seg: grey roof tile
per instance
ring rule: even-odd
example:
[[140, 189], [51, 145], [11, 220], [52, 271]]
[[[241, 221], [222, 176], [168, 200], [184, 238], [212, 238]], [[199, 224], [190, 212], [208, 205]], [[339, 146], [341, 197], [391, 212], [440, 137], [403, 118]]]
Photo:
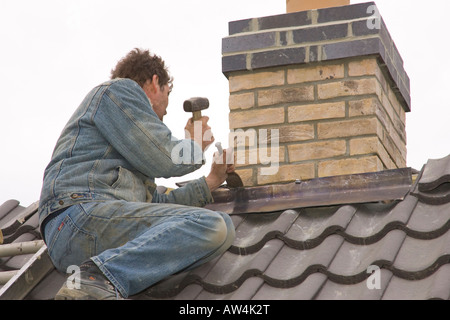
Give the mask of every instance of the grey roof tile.
[[[326, 236], [339, 230], [345, 230], [354, 213], [357, 210], [352, 206], [346, 205], [341, 207], [339, 206], [312, 208], [302, 208], [299, 215], [286, 234], [287, 241], [291, 246], [295, 246], [299, 248], [306, 247], [304, 248], [311, 247], [322, 241]], [[304, 244], [295, 244], [295, 242], [304, 242]]]
[[[232, 214], [231, 218], [236, 228], [236, 239], [231, 248], [221, 256], [195, 269], [172, 276], [131, 298], [140, 299], [450, 299], [450, 191], [450, 184], [447, 178], [448, 161], [433, 161], [424, 166], [415, 184], [401, 200], [383, 202], [379, 201], [318, 206], [294, 208], [277, 212]], [[30, 299], [51, 298], [62, 283], [65, 276], [53, 270], [29, 295]], [[27, 210], [14, 201], [8, 201], [0, 207], [0, 229], [10, 224]], [[26, 221], [24, 233], [15, 237], [13, 241], [23, 241], [36, 238], [37, 215], [33, 215]], [[20, 267], [28, 257], [0, 258], [0, 271]], [[380, 288], [369, 289], [367, 283], [372, 276], [367, 268], [374, 265], [379, 267]], [[380, 195], [388, 192], [381, 186], [372, 190]], [[405, 187], [405, 171], [401, 171], [401, 189]], [[392, 178], [387, 187], [395, 187], [396, 178]], [[434, 183], [425, 187], [419, 188], [421, 182]], [[395, 177], [395, 171], [389, 171], [389, 177]], [[321, 187], [322, 192], [327, 187], [325, 182]], [[429, 165], [435, 168], [426, 172]], [[338, 182], [337, 176], [333, 181]]]
[[220, 258], [205, 264], [193, 271], [188, 273], [179, 279], [174, 279], [177, 277], [171, 277], [167, 280], [150, 288], [145, 293], [146, 296], [154, 298], [165, 298], [176, 295], [183, 290], [188, 285], [192, 283], [200, 283], [203, 288], [210, 293], [221, 294], [226, 294], [234, 291], [242, 285], [249, 277], [261, 275], [267, 266], [283, 245], [281, 240], [274, 239], [267, 242], [260, 250], [255, 253], [247, 255], [237, 255], [228, 251], [223, 254]]
[[267, 277], [266, 281], [277, 287], [288, 287], [300, 284], [309, 274], [322, 270], [322, 271], [326, 270], [342, 243], [344, 239], [340, 236], [336, 235], [332, 235], [325, 238], [321, 244], [311, 249], [305, 250], [300, 250], [286, 246], [284, 247], [272, 262], [264, 275]]
[[51, 273], [40, 282], [30, 293], [26, 298], [28, 300], [53, 300], [56, 293], [67, 279], [66, 275], [61, 273], [54, 269]]
[[[416, 207], [409, 221], [408, 220], [407, 228], [411, 230], [421, 234], [422, 237], [426, 237], [429, 238], [437, 236], [442, 232], [449, 229], [450, 219], [450, 202], [445, 204], [439, 205], [432, 205], [420, 202], [419, 202]], [[417, 235], [418, 238], [420, 235]]]
[[264, 280], [260, 278], [256, 277], [250, 277], [245, 280], [242, 284], [233, 291], [229, 293], [225, 294], [221, 294], [213, 293], [203, 290], [195, 299], [202, 300], [207, 300], [211, 299], [218, 300], [216, 299], [227, 300], [251, 300], [255, 293], [264, 282]]
[[437, 188], [442, 184], [450, 182], [450, 153], [448, 156], [440, 159], [432, 159], [428, 160], [419, 183], [419, 191], [424, 192], [431, 191]]
[[263, 272], [278, 252], [283, 245], [283, 242], [275, 239], [267, 242], [258, 252], [248, 255], [236, 255], [229, 252], [225, 252], [222, 257], [206, 276], [204, 277], [204, 281], [218, 286], [228, 285], [234, 283], [241, 282], [242, 277], [246, 272], [250, 271], [250, 275], [254, 273], [258, 274]]
[[394, 262], [393, 266], [396, 270], [396, 276], [399, 276], [413, 280], [423, 278], [428, 276], [445, 263], [450, 263], [450, 231], [448, 231], [438, 238], [425, 240], [408, 237], [407, 236]]
[[0, 206], [0, 226], [6, 226], [7, 221], [3, 221], [4, 218], [11, 213], [14, 214], [12, 211], [17, 208], [17, 209], [21, 210], [25, 209], [23, 207], [19, 207], [19, 201], [15, 200], [8, 200], [1, 205]]
[[392, 276], [391, 272], [385, 269], [380, 269], [380, 273], [379, 280], [380, 280], [379, 287], [375, 286], [368, 287], [367, 281], [371, 279], [366, 279], [360, 282], [353, 284], [346, 284], [336, 283], [332, 281], [328, 280], [325, 284], [322, 289], [319, 293], [316, 298], [318, 300], [380, 300], [384, 292], [384, 288], [387, 287]]
[[382, 298], [385, 300], [420, 300], [437, 299], [448, 300], [450, 297], [450, 264], [447, 264], [440, 267], [435, 273], [424, 279], [412, 281], [408, 279], [404, 279], [397, 277], [392, 278]]
[[367, 277], [367, 268], [371, 265], [376, 265], [381, 266], [391, 264], [394, 260], [397, 253], [401, 246], [406, 235], [403, 231], [397, 230], [393, 230], [377, 242], [369, 245], [364, 245], [352, 244], [348, 242], [344, 242], [337, 253], [332, 263], [328, 269], [329, 272], [336, 276], [336, 281], [346, 283], [356, 283]]
[[423, 203], [435, 205], [445, 204], [450, 202], [450, 154], [446, 157], [441, 159], [430, 159], [424, 167], [418, 184], [411, 194], [415, 195]]
[[[171, 297], [168, 299], [185, 300], [193, 300], [203, 291], [203, 287], [199, 284], [194, 283], [187, 286], [177, 295], [175, 297]], [[144, 299], [148, 299], [146, 295], [144, 293], [143, 298]]]
[[258, 300], [309, 300], [314, 298], [314, 296], [320, 289], [327, 278], [325, 274], [319, 273], [313, 273], [308, 276], [301, 284], [293, 287], [287, 288], [283, 288], [273, 287], [267, 284], [263, 285], [253, 298], [253, 299]]
[[[32, 217], [27, 220], [24, 224], [17, 228], [15, 233], [3, 238], [4, 243], [11, 243], [6, 240], [12, 240], [17, 243], [22, 242], [35, 240], [39, 234], [36, 230], [38, 223], [38, 218], [35, 213]], [[7, 202], [8, 206], [9, 212], [3, 211], [4, 217], [1, 222], [0, 228], [4, 230], [5, 228], [9, 226], [15, 221], [17, 216], [21, 215], [25, 210], [27, 209], [19, 205], [15, 200]], [[16, 270], [21, 268], [29, 259], [33, 254], [27, 254], [25, 255], [18, 255], [8, 258], [4, 258], [0, 259], [0, 271]]]
[[[235, 243], [223, 256], [194, 270], [182, 279], [183, 284], [177, 292], [172, 292], [172, 298], [205, 299], [387, 299], [408, 295], [396, 290], [396, 286], [415, 288], [419, 280], [434, 284], [428, 292], [415, 295], [427, 299], [436, 297], [445, 299], [449, 288], [447, 278], [449, 261], [448, 240], [450, 214], [448, 203], [423, 203], [421, 197], [412, 192], [402, 200], [384, 203], [380, 202], [305, 208], [260, 214], [248, 214], [232, 215], [237, 235]], [[367, 282], [370, 276], [367, 268], [374, 265], [380, 267], [380, 288], [368, 289]], [[161, 292], [154, 287], [148, 290], [146, 298], [157, 298]], [[417, 184], [410, 189], [417, 190]], [[433, 250], [426, 248], [431, 245]], [[414, 277], [422, 278], [416, 281]]]
[[285, 234], [291, 225], [293, 221], [297, 218], [298, 214], [295, 210], [288, 210], [281, 213], [280, 212], [261, 215], [255, 214], [247, 214], [244, 221], [236, 229], [236, 238], [233, 246], [237, 248], [233, 250], [245, 250], [262, 242], [264, 237], [268, 234]]
[[[417, 203], [417, 199], [408, 195], [403, 201], [384, 204], [385, 203], [373, 203], [361, 204], [352, 219], [346, 230], [347, 235], [362, 239], [363, 239], [366, 244], [381, 239], [386, 233], [395, 228], [406, 225], [413, 209]], [[375, 239], [366, 239], [370, 237]]]

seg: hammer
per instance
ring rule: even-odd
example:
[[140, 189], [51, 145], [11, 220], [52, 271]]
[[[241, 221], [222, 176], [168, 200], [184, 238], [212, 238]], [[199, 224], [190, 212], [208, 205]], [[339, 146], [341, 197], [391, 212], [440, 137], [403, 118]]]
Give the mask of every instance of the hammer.
[[207, 109], [209, 106], [209, 101], [207, 98], [201, 97], [194, 97], [184, 101], [183, 106], [185, 112], [192, 112], [193, 114], [192, 121], [195, 121], [200, 119], [202, 115], [201, 114], [201, 110]]

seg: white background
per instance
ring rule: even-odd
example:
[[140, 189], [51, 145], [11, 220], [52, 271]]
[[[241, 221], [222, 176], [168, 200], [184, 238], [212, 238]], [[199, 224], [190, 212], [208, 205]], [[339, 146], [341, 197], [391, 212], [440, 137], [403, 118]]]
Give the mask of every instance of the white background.
[[[90, 89], [109, 78], [111, 70], [119, 59], [135, 47], [146, 48], [159, 55], [166, 61], [175, 80], [165, 121], [176, 137], [184, 137], [183, 129], [189, 116], [182, 109], [182, 101], [193, 96], [207, 96], [211, 106], [204, 114], [209, 116], [214, 137], [226, 147], [228, 134], [228, 82], [221, 70], [221, 38], [228, 36], [228, 21], [281, 14], [285, 13], [285, 0], [266, 0], [187, 1], [177, 0], [151, 1], [130, 0], [126, 1], [106, 0], [26, 0], [20, 1], [0, 0], [0, 174], [0, 204], [9, 199], [18, 199], [24, 207], [39, 199], [43, 173], [59, 134], [70, 116]], [[396, 0], [377, 0], [376, 4], [404, 61], [404, 67], [411, 80], [412, 112], [407, 114], [407, 165], [420, 170], [428, 159], [441, 158], [450, 153], [450, 104], [448, 100], [450, 61], [448, 54], [448, 15], [450, 11], [450, 2], [443, 0], [418, 1]], [[209, 161], [203, 168], [190, 175], [176, 179], [180, 181], [199, 177], [208, 173], [214, 146], [208, 150], [206, 157]], [[160, 185], [173, 186], [173, 180], [157, 180]], [[353, 4], [367, 1], [350, 1]]]

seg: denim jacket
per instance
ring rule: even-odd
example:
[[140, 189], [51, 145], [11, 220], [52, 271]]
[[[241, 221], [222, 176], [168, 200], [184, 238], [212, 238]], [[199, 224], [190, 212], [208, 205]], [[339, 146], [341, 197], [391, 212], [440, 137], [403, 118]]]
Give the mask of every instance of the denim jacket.
[[191, 139], [176, 139], [164, 123], [158, 118], [142, 88], [135, 82], [129, 79], [116, 79], [104, 83], [91, 90], [65, 126], [55, 146], [51, 160], [45, 170], [39, 209], [39, 221], [41, 225], [44, 219], [52, 213], [81, 202], [116, 200], [124, 200], [134, 202], [149, 202], [174, 203], [195, 206], [203, 206], [213, 201], [204, 177], [195, 180], [180, 188], [174, 190], [167, 194], [160, 194], [156, 191], [155, 178], [181, 176], [198, 169], [204, 162], [201, 147]]

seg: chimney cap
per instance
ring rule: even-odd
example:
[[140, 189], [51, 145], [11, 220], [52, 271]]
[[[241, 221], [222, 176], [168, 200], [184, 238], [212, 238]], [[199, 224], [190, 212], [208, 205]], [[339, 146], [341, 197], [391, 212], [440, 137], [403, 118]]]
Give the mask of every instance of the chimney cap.
[[289, 13], [308, 10], [325, 8], [341, 6], [348, 5], [350, 4], [350, 0], [286, 0], [286, 12]]

